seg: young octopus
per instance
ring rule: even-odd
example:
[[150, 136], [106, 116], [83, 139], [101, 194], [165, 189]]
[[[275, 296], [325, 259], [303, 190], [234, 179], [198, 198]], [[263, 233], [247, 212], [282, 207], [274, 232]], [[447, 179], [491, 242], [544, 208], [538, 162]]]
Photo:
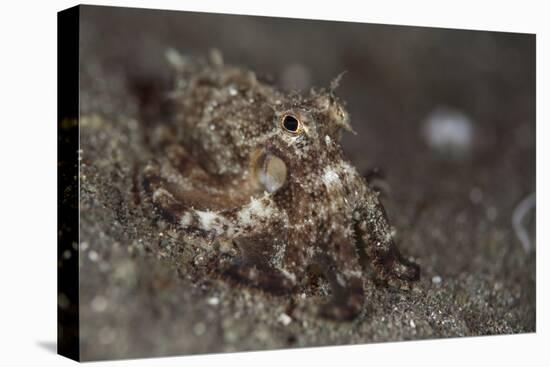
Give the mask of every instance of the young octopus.
[[320, 316], [338, 320], [351, 320], [359, 315], [364, 305], [363, 273], [365, 263], [369, 264], [378, 283], [405, 290], [410, 289], [419, 278], [419, 267], [402, 256], [393, 241], [391, 228], [377, 193], [345, 158], [340, 142], [343, 129], [351, 131], [348, 114], [334, 93], [338, 77], [328, 90], [312, 90], [306, 97], [295, 93], [286, 94], [259, 80], [252, 71], [224, 65], [219, 56], [207, 62], [190, 62], [173, 51], [168, 56], [176, 70], [176, 87], [171, 96], [176, 113], [175, 120], [181, 131], [180, 143], [162, 147], [164, 154], [147, 164], [143, 172], [145, 192], [164, 219], [174, 224], [181, 231], [211, 239], [221, 248], [231, 248], [235, 256], [229, 261], [219, 262], [216, 267], [220, 273], [242, 284], [276, 294], [287, 294], [306, 289], [320, 276], [330, 285], [331, 299], [319, 307]]

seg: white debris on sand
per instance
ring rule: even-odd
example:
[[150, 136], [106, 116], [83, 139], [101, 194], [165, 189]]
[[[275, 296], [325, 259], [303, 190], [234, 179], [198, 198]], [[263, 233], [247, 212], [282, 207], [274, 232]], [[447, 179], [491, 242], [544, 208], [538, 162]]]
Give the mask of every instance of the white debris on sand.
[[535, 208], [536, 204], [536, 198], [535, 191], [525, 198], [518, 204], [514, 210], [512, 217], [512, 222], [514, 230], [516, 235], [520, 241], [522, 246], [526, 253], [529, 253], [533, 248], [532, 242], [526, 229], [523, 224], [523, 220], [530, 210]]
[[289, 325], [292, 321], [292, 318], [288, 315], [285, 313], [283, 313], [279, 315], [278, 320], [281, 323], [285, 326]]
[[438, 153], [446, 157], [461, 158], [468, 155], [472, 148], [473, 142], [474, 128], [472, 120], [464, 113], [458, 110], [446, 107], [438, 107], [431, 112], [426, 119], [423, 126], [423, 135], [428, 145], [432, 149]]
[[218, 305], [220, 301], [218, 297], [212, 297], [210, 298], [209, 298], [207, 302], [208, 302], [208, 304], [213, 306]]
[[94, 297], [91, 303], [91, 307], [93, 311], [98, 312], [102, 312], [106, 310], [108, 305], [108, 302], [106, 298], [98, 295], [99, 296]]
[[95, 262], [99, 259], [99, 256], [97, 252], [93, 250], [91, 250], [88, 255], [90, 261]]

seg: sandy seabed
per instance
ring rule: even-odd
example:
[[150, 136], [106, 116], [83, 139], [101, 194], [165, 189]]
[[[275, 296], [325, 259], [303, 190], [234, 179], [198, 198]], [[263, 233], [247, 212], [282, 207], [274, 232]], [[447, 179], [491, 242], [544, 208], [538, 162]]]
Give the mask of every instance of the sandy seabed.
[[[82, 355], [84, 360], [174, 355], [531, 332], [535, 331], [535, 289], [534, 208], [518, 205], [535, 192], [535, 36], [408, 27], [254, 18], [185, 13], [84, 7], [81, 17], [81, 213], [80, 324]], [[205, 273], [202, 264], [212, 254], [201, 241], [187, 237], [159, 219], [141, 192], [140, 171], [147, 160], [159, 153], [157, 144], [169, 121], [163, 95], [169, 90], [171, 71], [163, 55], [168, 46], [192, 56], [206, 55], [213, 46], [222, 52], [226, 62], [247, 67], [275, 80], [282, 88], [326, 87], [338, 73], [347, 70], [337, 94], [346, 101], [356, 135], [345, 135], [343, 145], [350, 159], [362, 173], [379, 166], [387, 177], [379, 182], [390, 221], [397, 231], [398, 247], [422, 266], [421, 293], [406, 293], [377, 286], [365, 279], [367, 302], [363, 314], [350, 324], [319, 319], [312, 310], [314, 304], [325, 301], [319, 297], [277, 297], [248, 288], [237, 287]], [[520, 227], [513, 228], [514, 215], [520, 206]], [[528, 237], [522, 242], [518, 237], [518, 229]]]

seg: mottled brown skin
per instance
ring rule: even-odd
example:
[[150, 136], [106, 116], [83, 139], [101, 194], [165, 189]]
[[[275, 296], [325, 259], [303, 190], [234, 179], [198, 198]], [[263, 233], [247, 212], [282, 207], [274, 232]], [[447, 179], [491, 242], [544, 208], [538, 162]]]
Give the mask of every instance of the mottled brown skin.
[[347, 115], [341, 103], [334, 95], [335, 81], [329, 90], [311, 91], [308, 96], [281, 93], [273, 87], [258, 81], [253, 72], [223, 65], [220, 60], [208, 63], [191, 63], [171, 57], [177, 71], [177, 87], [172, 95], [177, 112], [176, 120], [181, 129], [181, 144], [166, 147], [165, 154], [149, 164], [144, 171], [145, 189], [160, 212], [183, 231], [207, 237], [232, 248], [237, 254], [229, 265], [219, 264], [221, 273], [244, 284], [278, 294], [294, 292], [305, 288], [317, 276], [323, 276], [331, 285], [332, 299], [319, 309], [322, 316], [346, 321], [354, 318], [363, 310], [364, 297], [361, 259], [367, 259], [378, 282], [402, 289], [410, 289], [419, 276], [419, 267], [403, 258], [393, 242], [391, 228], [377, 194], [351, 164], [345, 160], [340, 141], [343, 129], [351, 130]]

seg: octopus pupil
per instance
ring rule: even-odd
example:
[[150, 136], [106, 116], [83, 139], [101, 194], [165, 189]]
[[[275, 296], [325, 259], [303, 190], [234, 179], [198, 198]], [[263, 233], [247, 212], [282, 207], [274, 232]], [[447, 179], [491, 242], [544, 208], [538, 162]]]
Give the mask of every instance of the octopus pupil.
[[288, 115], [290, 116], [285, 116], [283, 121], [283, 125], [286, 129], [290, 131], [295, 132], [298, 130], [299, 123], [297, 119], [295, 117]]

